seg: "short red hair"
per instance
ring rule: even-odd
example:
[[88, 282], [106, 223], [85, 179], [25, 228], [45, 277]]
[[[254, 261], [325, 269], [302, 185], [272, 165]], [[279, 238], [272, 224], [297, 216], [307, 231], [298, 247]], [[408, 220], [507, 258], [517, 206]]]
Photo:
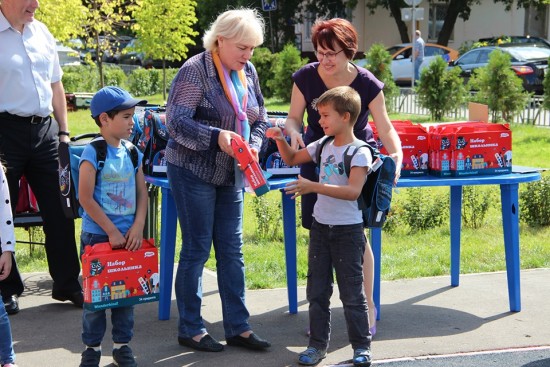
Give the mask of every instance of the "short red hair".
[[332, 18], [334, 19], [324, 20], [320, 19], [315, 22], [312, 28], [312, 42], [315, 50], [317, 50], [318, 45], [326, 49], [338, 51], [334, 49], [335, 45], [339, 45], [342, 49], [348, 59], [352, 60], [358, 48], [358, 37], [357, 32], [353, 25], [347, 20], [340, 18]]

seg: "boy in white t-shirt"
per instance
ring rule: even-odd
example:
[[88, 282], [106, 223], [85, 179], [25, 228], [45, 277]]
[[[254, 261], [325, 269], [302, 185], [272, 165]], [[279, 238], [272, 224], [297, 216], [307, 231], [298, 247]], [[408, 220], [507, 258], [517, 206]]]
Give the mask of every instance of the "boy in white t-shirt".
[[316, 153], [320, 140], [311, 143], [305, 149], [299, 150], [293, 149], [286, 141], [281, 130], [275, 127], [268, 129], [267, 136], [275, 140], [282, 158], [290, 166], [297, 165], [312, 161], [320, 167], [318, 183], [299, 176], [297, 180], [288, 184], [284, 190], [294, 198], [309, 193], [318, 193], [318, 198], [313, 213], [314, 220], [310, 232], [308, 264], [307, 297], [309, 304], [310, 334], [308, 348], [299, 355], [298, 362], [303, 365], [315, 365], [325, 357], [330, 338], [330, 300], [333, 290], [333, 269], [334, 269], [344, 310], [350, 343], [354, 351], [353, 365], [367, 367], [371, 365], [371, 335], [369, 331], [368, 310], [363, 285], [363, 276], [362, 265], [366, 241], [361, 210], [359, 210], [357, 201], [372, 163], [372, 156], [368, 147], [363, 147], [352, 157], [350, 174], [348, 179], [344, 167], [344, 152], [356, 140], [353, 131], [361, 105], [360, 95], [353, 89], [347, 86], [330, 89], [321, 95], [315, 104], [320, 114], [320, 124], [326, 135], [335, 137], [332, 141], [326, 143], [322, 149], [321, 162], [316, 162]]

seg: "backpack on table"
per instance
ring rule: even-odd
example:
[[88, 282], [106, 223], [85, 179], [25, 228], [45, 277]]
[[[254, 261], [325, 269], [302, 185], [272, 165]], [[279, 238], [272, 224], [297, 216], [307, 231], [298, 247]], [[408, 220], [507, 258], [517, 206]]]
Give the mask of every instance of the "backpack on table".
[[[382, 154], [376, 149], [364, 142], [356, 139], [351, 145], [347, 147], [343, 154], [343, 158], [345, 173], [349, 177], [351, 169], [351, 162], [353, 157], [361, 147], [368, 147], [373, 157], [373, 163], [358, 200], [358, 206], [362, 213], [364, 226], [370, 228], [381, 228], [385, 222], [391, 204], [393, 183], [395, 178], [396, 166], [395, 161], [389, 156]], [[317, 147], [316, 154], [317, 170], [319, 170], [322, 150], [326, 143], [331, 141], [335, 138], [331, 136], [324, 136]]]
[[165, 151], [169, 138], [169, 134], [166, 125], [166, 116], [165, 109], [160, 107], [147, 107], [143, 113], [143, 117], [139, 118], [140, 122], [138, 125], [141, 130], [140, 135], [136, 134], [135, 145], [144, 153], [143, 164], [144, 175], [160, 177], [166, 177], [167, 165], [165, 157]]
[[[63, 142], [59, 142], [59, 181], [61, 196], [62, 207], [65, 216], [70, 219], [75, 219], [81, 217], [82, 211], [78, 199], [79, 164], [81, 155], [85, 147], [89, 144], [93, 146], [96, 151], [97, 165], [96, 177], [99, 174], [105, 163], [107, 152], [107, 143], [101, 135], [94, 133], [89, 133], [73, 137], [69, 143]], [[138, 168], [138, 152], [136, 146], [126, 140], [121, 140], [121, 142], [128, 151], [136, 173]]]

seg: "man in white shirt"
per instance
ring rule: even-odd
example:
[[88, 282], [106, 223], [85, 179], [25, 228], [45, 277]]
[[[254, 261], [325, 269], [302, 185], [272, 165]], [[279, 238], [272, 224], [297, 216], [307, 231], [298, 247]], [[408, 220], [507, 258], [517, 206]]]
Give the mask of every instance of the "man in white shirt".
[[420, 76], [420, 67], [424, 59], [424, 55], [425, 43], [421, 36], [421, 31], [416, 29], [415, 35], [415, 39], [413, 49], [414, 47], [414, 76], [415, 84], [419, 80]]
[[[64, 217], [60, 199], [58, 176], [58, 143], [69, 139], [65, 93], [61, 80], [62, 74], [55, 46], [55, 39], [44, 24], [34, 19], [34, 14], [38, 7], [38, 0], [0, 0], [0, 157], [5, 163], [13, 209], [17, 203], [20, 176], [25, 175], [37, 199], [40, 212], [44, 221], [45, 245], [49, 268], [53, 281], [52, 298], [61, 301], [71, 301], [76, 307], [82, 307], [83, 300], [81, 288], [78, 278], [80, 267], [75, 240], [74, 221]], [[15, 313], [19, 311], [17, 296], [14, 284], [3, 282], [0, 286], [8, 313]]]

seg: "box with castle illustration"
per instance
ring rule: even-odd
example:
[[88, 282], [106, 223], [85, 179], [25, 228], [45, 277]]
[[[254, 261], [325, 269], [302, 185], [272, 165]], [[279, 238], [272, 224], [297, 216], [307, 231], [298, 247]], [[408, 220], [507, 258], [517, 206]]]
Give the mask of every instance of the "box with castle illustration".
[[510, 173], [512, 169], [512, 135], [508, 124], [494, 124], [483, 122], [461, 122], [457, 123], [441, 124], [430, 128], [430, 173], [440, 177], [452, 176], [457, 177], [465, 176]]
[[[422, 125], [413, 123], [409, 120], [392, 120], [391, 122], [395, 129], [400, 139], [403, 152], [403, 158], [401, 172], [401, 177], [409, 177], [424, 176], [428, 174], [429, 149], [428, 132]], [[374, 138], [381, 153], [388, 154], [379, 137], [374, 123], [370, 122], [369, 123], [373, 131]]]
[[89, 310], [97, 310], [120, 307], [149, 302], [158, 301], [160, 293], [159, 285], [160, 281], [158, 263], [158, 252], [152, 239], [143, 241], [143, 246], [138, 250], [133, 252], [125, 249], [112, 249], [110, 243], [100, 243], [93, 246], [87, 246], [86, 251], [82, 256], [82, 264], [84, 299], [84, 307]]

